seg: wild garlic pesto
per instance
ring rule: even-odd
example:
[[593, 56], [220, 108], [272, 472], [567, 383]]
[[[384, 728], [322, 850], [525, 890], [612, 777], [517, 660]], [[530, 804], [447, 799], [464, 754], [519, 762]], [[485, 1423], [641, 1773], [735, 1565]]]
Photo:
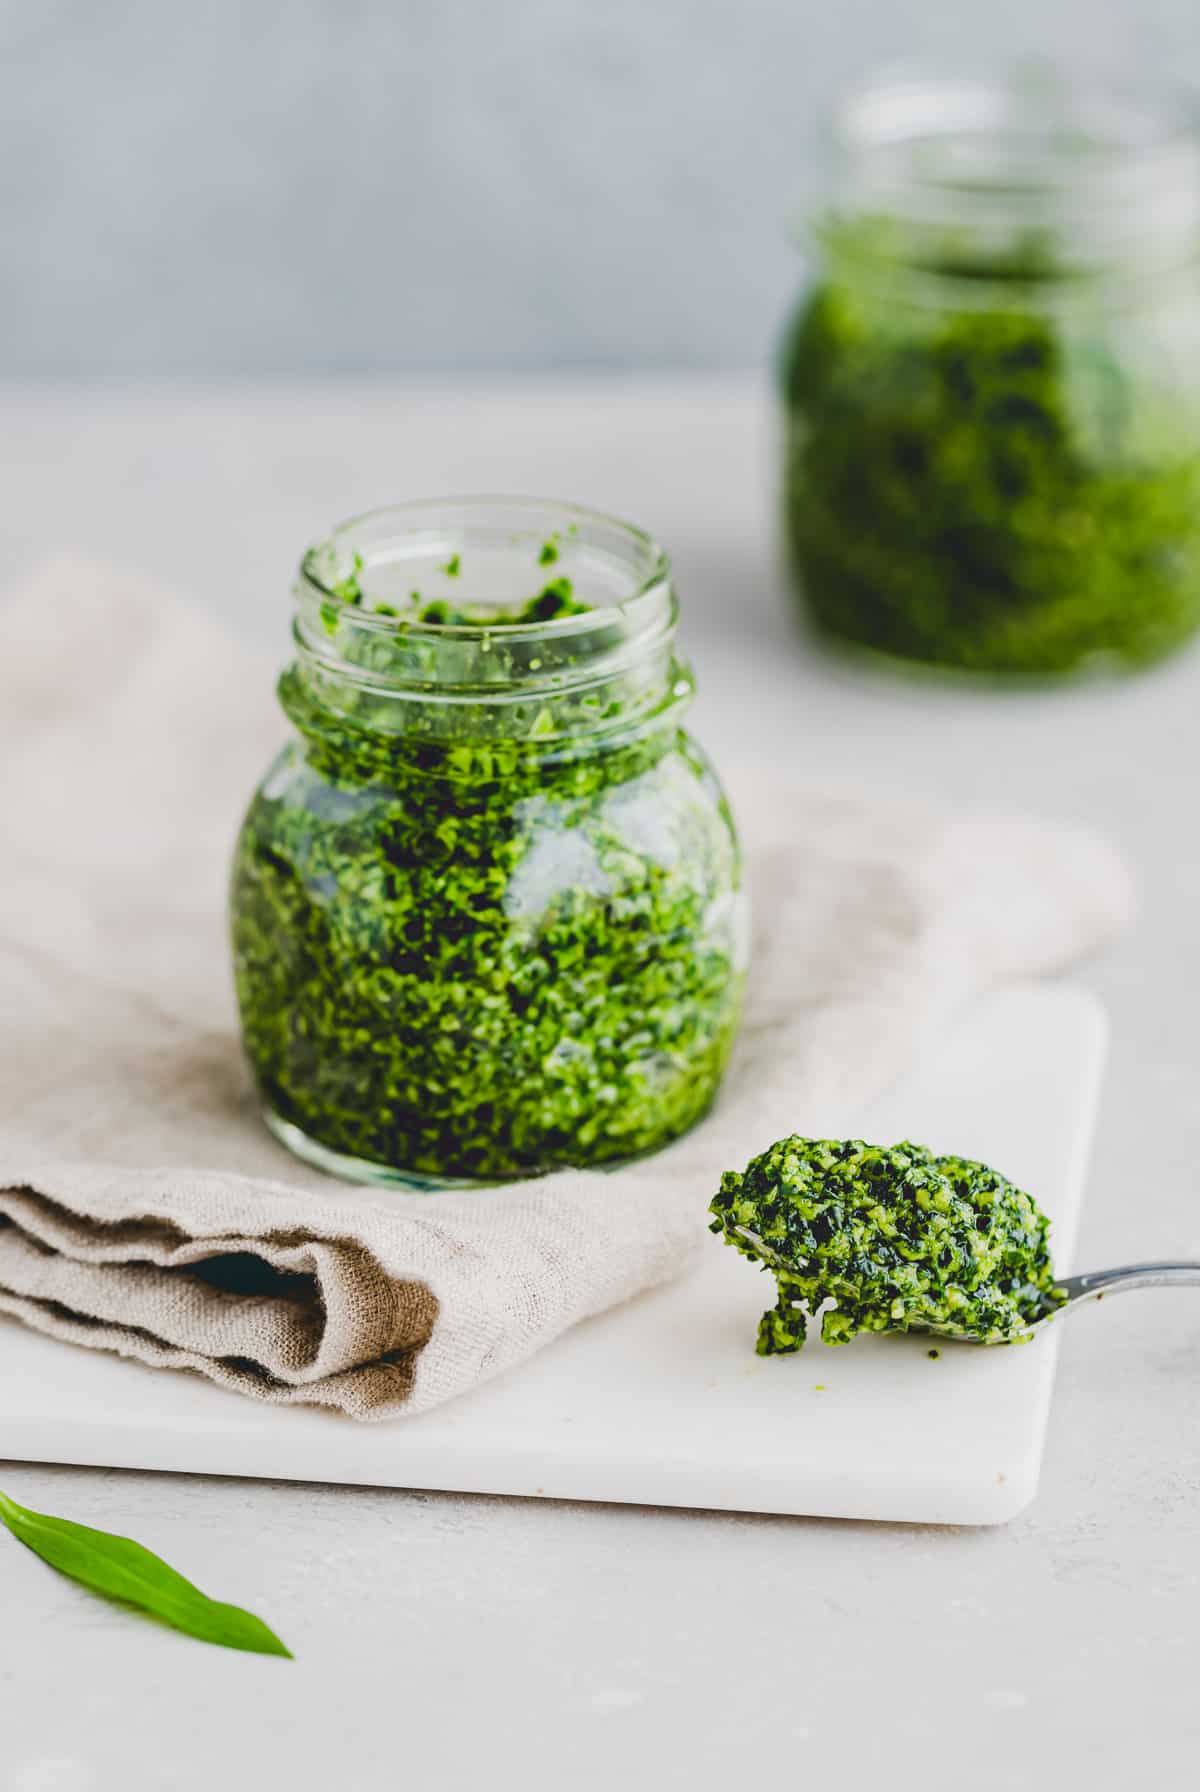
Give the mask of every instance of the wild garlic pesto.
[[821, 1314], [821, 1337], [826, 1344], [844, 1344], [860, 1332], [948, 1332], [990, 1344], [1023, 1339], [1029, 1325], [1059, 1304], [1048, 1248], [1048, 1222], [1031, 1197], [984, 1164], [953, 1156], [940, 1156], [907, 1141], [886, 1149], [855, 1140], [815, 1140], [793, 1135], [772, 1145], [741, 1172], [727, 1172], [711, 1205], [711, 1230], [776, 1278], [778, 1300], [760, 1321], [757, 1349], [762, 1356], [796, 1351], [805, 1342], [806, 1320], [828, 1301], [836, 1303]]
[[493, 1181], [569, 1165], [602, 1164], [653, 1150], [698, 1120], [712, 1101], [739, 1021], [746, 939], [740, 858], [729, 810], [707, 761], [679, 724], [693, 685], [673, 651], [677, 606], [662, 552], [637, 532], [589, 514], [537, 506], [481, 501], [380, 513], [307, 558], [298, 589], [297, 659], [280, 680], [280, 699], [297, 732], [252, 801], [237, 847], [231, 903], [235, 974], [247, 1050], [271, 1124], [290, 1146], [337, 1172], [370, 1180]]
[[1013, 299], [995, 309], [966, 309], [934, 316], [887, 315], [846, 278], [823, 286], [807, 306], [790, 341], [784, 375], [790, 427], [785, 512], [792, 555], [807, 608], [822, 630], [898, 657], [976, 670], [1031, 675], [1062, 674], [1104, 655], [1132, 666], [1159, 658], [1188, 638], [1200, 622], [1200, 432], [1164, 395], [1157, 405], [1102, 335], [1089, 349], [1072, 340], [1071, 329]]
[[1189, 95], [1109, 88], [1046, 66], [1041, 71], [882, 73], [847, 94], [830, 119], [828, 189], [814, 232], [819, 265], [797, 311], [783, 354], [785, 522], [799, 593], [809, 615], [827, 636], [900, 658], [990, 674], [1047, 678], [1098, 665], [1131, 668], [1164, 656], [1200, 627], [1200, 131]]
[[[480, 604], [455, 604], [444, 598], [424, 599], [419, 591], [411, 591], [404, 608], [371, 596], [362, 586], [363, 556], [353, 553], [349, 572], [330, 586], [332, 600], [321, 611], [327, 632], [336, 633], [339, 617], [338, 603], [355, 605], [379, 616], [441, 626], [486, 628], [552, 621], [564, 616], [585, 614], [592, 606], [577, 599], [571, 579], [565, 576], [553, 577], [535, 595], [508, 605]], [[558, 542], [552, 537], [543, 542], [536, 558], [539, 568], [551, 564], [559, 558]], [[445, 577], [458, 578], [462, 572], [461, 555], [455, 553], [441, 569]]]

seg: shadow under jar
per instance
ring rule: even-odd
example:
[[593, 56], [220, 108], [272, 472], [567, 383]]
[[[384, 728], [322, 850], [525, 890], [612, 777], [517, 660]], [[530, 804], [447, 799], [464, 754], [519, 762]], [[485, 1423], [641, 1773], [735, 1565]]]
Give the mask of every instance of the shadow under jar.
[[1193, 106], [1156, 94], [1106, 91], [1045, 73], [1008, 79], [944, 75], [883, 76], [851, 96], [833, 121], [832, 192], [817, 229], [820, 265], [785, 343], [786, 521], [793, 565], [808, 614], [827, 635], [905, 659], [999, 674], [1060, 675], [1097, 662], [1131, 666], [1160, 658], [1191, 636], [1200, 621], [1200, 147]]
[[693, 1125], [712, 1103], [739, 1021], [747, 949], [741, 861], [730, 811], [706, 758], [680, 725], [694, 686], [674, 648], [679, 609], [665, 553], [640, 531], [586, 510], [531, 502], [483, 499], [399, 506], [347, 524], [304, 557], [296, 589], [295, 659], [280, 678], [281, 704], [298, 732], [265, 776], [242, 826], [232, 877], [232, 944], [245, 1044], [272, 1130], [299, 1155], [342, 1177], [420, 1187], [498, 1181], [568, 1165], [602, 1165], [652, 1151]]

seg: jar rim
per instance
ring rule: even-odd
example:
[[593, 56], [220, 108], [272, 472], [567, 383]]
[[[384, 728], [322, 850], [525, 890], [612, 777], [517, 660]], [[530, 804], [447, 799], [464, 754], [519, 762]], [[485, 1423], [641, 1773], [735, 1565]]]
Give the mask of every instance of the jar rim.
[[[652, 534], [612, 513], [567, 501], [491, 493], [475, 493], [452, 497], [408, 500], [364, 511], [338, 524], [303, 554], [298, 572], [297, 595], [307, 591], [324, 603], [340, 605], [353, 613], [355, 625], [417, 639], [480, 641], [502, 630], [504, 639], [515, 641], [585, 634], [602, 620], [618, 615], [633, 625], [670, 591], [672, 569], [668, 553]], [[327, 575], [360, 554], [362, 548], [404, 537], [436, 537], [454, 552], [473, 528], [497, 527], [500, 515], [523, 516], [529, 537], [546, 540], [559, 533], [576, 537], [583, 528], [606, 533], [638, 557], [637, 573], [627, 594], [614, 603], [591, 605], [577, 613], [519, 623], [503, 619], [457, 622], [423, 621], [418, 614], [387, 615], [363, 607], [337, 590], [338, 580]], [[362, 555], [361, 568], [388, 563], [385, 555], [370, 559]], [[489, 601], [472, 595], [473, 605]]]

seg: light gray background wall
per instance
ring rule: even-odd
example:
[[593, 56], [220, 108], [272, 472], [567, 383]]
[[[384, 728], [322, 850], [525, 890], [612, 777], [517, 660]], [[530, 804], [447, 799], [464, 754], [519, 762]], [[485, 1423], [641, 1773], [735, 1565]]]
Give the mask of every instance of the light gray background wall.
[[814, 122], [831, 88], [873, 60], [916, 52], [1108, 53], [1118, 63], [1200, 77], [1200, 5], [1190, 0], [399, 0], [0, 0], [0, 374], [258, 373], [752, 364], [768, 351], [797, 271], [784, 226], [810, 184]]

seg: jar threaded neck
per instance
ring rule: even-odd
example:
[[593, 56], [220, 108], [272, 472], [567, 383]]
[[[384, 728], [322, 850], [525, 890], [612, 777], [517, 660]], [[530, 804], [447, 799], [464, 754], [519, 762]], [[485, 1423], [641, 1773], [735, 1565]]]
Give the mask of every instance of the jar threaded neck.
[[396, 506], [346, 524], [304, 556], [295, 590], [297, 674], [313, 704], [364, 731], [444, 740], [507, 740], [539, 745], [627, 730], [690, 697], [690, 682], [673, 655], [679, 608], [666, 555], [645, 533], [600, 513], [532, 500], [472, 498]]
[[1190, 96], [1134, 86], [1081, 81], [1049, 66], [1035, 65], [999, 74], [910, 69], [887, 71], [850, 92], [833, 114], [829, 136], [833, 197], [822, 229], [837, 238], [874, 219], [880, 228], [857, 242], [861, 252], [930, 271], [1038, 279], [1164, 269], [1194, 261], [1200, 242], [1200, 117]]

